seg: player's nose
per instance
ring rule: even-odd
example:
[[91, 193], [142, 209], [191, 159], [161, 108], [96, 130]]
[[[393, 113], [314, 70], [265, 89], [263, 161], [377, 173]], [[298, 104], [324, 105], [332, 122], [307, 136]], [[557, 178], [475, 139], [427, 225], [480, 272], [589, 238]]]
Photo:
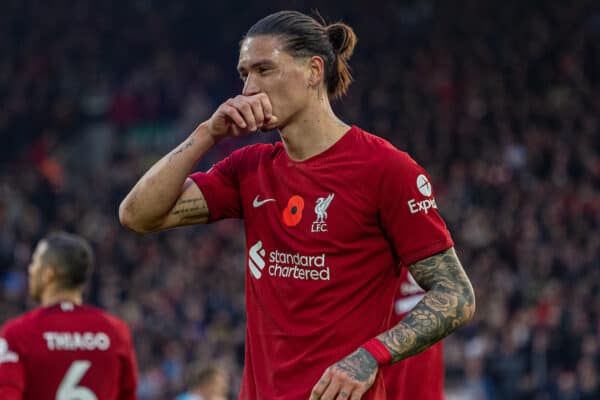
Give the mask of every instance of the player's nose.
[[258, 85], [257, 86], [257, 81], [253, 74], [249, 74], [246, 79], [244, 85], [243, 92], [242, 90], [242, 95], [247, 96], [251, 96], [260, 93], [260, 89]]

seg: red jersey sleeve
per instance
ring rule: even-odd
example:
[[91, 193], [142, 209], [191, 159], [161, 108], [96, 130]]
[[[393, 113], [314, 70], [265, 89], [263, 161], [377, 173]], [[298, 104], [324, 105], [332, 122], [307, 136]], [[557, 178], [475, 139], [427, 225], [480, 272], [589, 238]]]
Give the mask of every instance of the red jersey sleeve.
[[452, 247], [453, 242], [444, 222], [439, 213], [430, 179], [424, 169], [405, 153], [395, 149], [391, 149], [383, 158], [383, 169], [378, 186], [378, 205], [382, 225], [400, 260], [404, 265], [408, 265]]
[[188, 177], [195, 182], [202, 192], [208, 205], [209, 213], [209, 222], [213, 222], [219, 220], [227, 218], [242, 218], [242, 211], [239, 189], [239, 183], [236, 166], [241, 150], [236, 150], [229, 156], [217, 163], [207, 172], [195, 172]]
[[25, 375], [22, 360], [17, 349], [17, 346], [8, 327], [5, 326], [0, 333], [0, 399], [7, 400], [21, 400], [25, 386]]
[[122, 330], [125, 341], [125, 351], [123, 363], [123, 373], [120, 386], [119, 400], [137, 400], [137, 366], [131, 334], [129, 328], [123, 323]]

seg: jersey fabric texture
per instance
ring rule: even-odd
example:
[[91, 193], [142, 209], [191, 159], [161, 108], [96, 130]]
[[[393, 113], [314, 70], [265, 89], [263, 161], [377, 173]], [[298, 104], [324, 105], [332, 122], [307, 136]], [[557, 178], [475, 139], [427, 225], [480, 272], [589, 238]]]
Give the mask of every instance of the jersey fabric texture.
[[38, 308], [6, 323], [0, 333], [0, 399], [5, 400], [127, 400], [136, 399], [137, 369], [131, 337], [129, 329], [124, 322], [95, 307], [64, 302], [50, 306]]
[[[383, 367], [382, 371], [384, 378], [388, 400], [444, 400], [444, 390], [443, 342], [440, 341], [421, 353], [406, 359], [398, 363]], [[400, 283], [397, 292], [391, 326], [394, 326], [403, 319], [408, 312], [422, 299], [424, 292], [412, 277], [405, 267], [402, 271]]]
[[[243, 218], [245, 225], [247, 251], [246, 262], [246, 298], [247, 320], [245, 363], [240, 400], [305, 400], [326, 368], [350, 354], [367, 340], [388, 329], [398, 278], [398, 266], [415, 262], [451, 247], [453, 243], [437, 209], [427, 174], [416, 162], [384, 140], [354, 126], [327, 150], [305, 161], [297, 162], [289, 158], [281, 142], [248, 146], [234, 152], [207, 172], [189, 175], [202, 191], [208, 205], [211, 222], [226, 218]], [[383, 379], [379, 373], [373, 387], [365, 394], [364, 399], [386, 399]]]

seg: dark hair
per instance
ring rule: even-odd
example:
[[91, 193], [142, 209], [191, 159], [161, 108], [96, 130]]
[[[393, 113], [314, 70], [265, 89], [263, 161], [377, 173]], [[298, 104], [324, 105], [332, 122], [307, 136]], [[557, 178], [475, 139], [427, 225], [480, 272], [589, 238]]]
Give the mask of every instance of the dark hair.
[[77, 288], [85, 284], [92, 269], [93, 265], [93, 252], [89, 243], [82, 237], [60, 231], [62, 232], [54, 232], [41, 239], [48, 245], [42, 256], [43, 264], [50, 264], [55, 268], [58, 276], [58, 283], [61, 288], [68, 289], [72, 289]]
[[319, 22], [312, 17], [297, 11], [281, 11], [266, 16], [253, 25], [246, 34], [245, 38], [260, 35], [273, 35], [281, 37], [284, 51], [295, 57], [309, 57], [315, 55], [321, 56], [324, 60], [325, 72], [324, 78], [329, 96], [334, 99], [338, 98], [345, 94], [352, 80], [349, 68], [348, 61], [354, 50], [357, 40], [356, 35], [350, 26], [340, 22], [328, 25]]

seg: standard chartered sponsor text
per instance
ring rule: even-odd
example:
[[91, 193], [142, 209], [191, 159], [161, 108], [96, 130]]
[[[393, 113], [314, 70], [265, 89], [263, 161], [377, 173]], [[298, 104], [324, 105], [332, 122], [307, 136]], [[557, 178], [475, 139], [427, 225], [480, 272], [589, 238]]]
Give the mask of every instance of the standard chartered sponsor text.
[[314, 256], [303, 255], [299, 253], [292, 254], [274, 250], [269, 253], [269, 264], [268, 271], [269, 275], [279, 277], [303, 280], [330, 280], [330, 269], [326, 265], [326, 257], [324, 253]]

